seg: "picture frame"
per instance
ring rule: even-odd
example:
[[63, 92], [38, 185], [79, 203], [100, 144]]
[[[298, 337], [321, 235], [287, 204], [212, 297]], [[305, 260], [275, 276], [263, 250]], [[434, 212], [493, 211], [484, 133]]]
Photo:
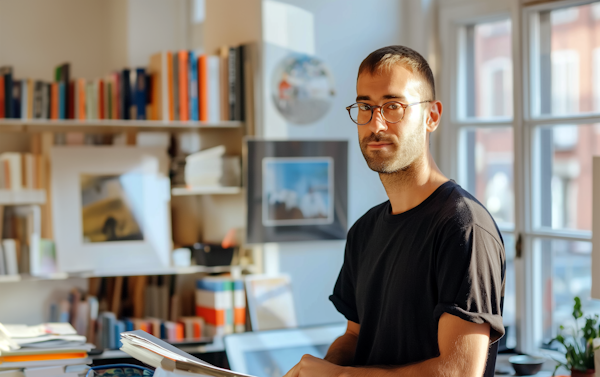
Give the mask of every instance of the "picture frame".
[[51, 184], [53, 232], [55, 237], [58, 269], [62, 272], [74, 272], [91, 271], [97, 274], [115, 274], [134, 271], [142, 275], [146, 271], [155, 271], [169, 266], [172, 246], [170, 212], [170, 182], [168, 176], [168, 157], [164, 148], [115, 146], [101, 147], [70, 147], [54, 147], [51, 151], [52, 179]]
[[297, 327], [297, 321], [290, 276], [283, 274], [279, 275], [249, 275], [245, 277], [245, 285], [248, 304], [248, 309], [252, 330], [257, 331], [291, 328]]
[[312, 140], [286, 141], [245, 138], [245, 173], [247, 209], [246, 243], [251, 244], [259, 244], [275, 242], [287, 242], [333, 240], [341, 240], [346, 238], [348, 219], [347, 220], [348, 142], [333, 140]]

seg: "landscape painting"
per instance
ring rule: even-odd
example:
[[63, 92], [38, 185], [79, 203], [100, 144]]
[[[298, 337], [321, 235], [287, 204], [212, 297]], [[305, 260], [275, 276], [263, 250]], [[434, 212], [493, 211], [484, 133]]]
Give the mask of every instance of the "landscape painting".
[[83, 241], [87, 243], [122, 241], [139, 241], [144, 240], [142, 225], [142, 177], [138, 174], [103, 175], [80, 174]]
[[287, 157], [283, 158], [271, 157], [264, 157], [263, 162], [263, 198], [262, 202], [263, 206], [262, 221], [264, 226], [270, 227], [275, 226], [309, 225], [330, 224], [334, 221], [333, 210], [333, 166], [334, 162], [331, 157]]

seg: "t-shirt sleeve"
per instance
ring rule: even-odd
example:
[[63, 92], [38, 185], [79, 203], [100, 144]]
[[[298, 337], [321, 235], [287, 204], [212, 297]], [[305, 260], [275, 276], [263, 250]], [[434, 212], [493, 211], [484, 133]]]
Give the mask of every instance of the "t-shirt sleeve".
[[502, 317], [502, 311], [504, 291], [505, 259], [504, 247], [498, 239], [477, 224], [450, 230], [447, 235], [443, 236], [438, 251], [436, 263], [438, 298], [438, 303], [434, 311], [436, 323], [443, 313], [448, 313], [467, 321], [480, 324], [489, 323], [491, 328], [490, 333], [490, 342], [497, 342], [505, 333]]
[[347, 241], [344, 262], [335, 285], [333, 293], [329, 298], [339, 312], [348, 320], [356, 323], [360, 323], [355, 298], [355, 279], [352, 272], [351, 259], [349, 255], [349, 245], [350, 241]]

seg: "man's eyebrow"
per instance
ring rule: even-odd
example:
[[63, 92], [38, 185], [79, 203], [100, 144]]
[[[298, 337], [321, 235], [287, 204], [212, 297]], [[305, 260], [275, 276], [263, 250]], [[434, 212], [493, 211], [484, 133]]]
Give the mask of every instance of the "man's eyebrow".
[[[391, 94], [387, 94], [383, 96], [382, 95], [382, 99], [389, 99], [406, 100], [406, 97], [402, 95]], [[356, 101], [370, 101], [371, 99], [371, 97], [367, 95], [360, 95], [356, 97]]]

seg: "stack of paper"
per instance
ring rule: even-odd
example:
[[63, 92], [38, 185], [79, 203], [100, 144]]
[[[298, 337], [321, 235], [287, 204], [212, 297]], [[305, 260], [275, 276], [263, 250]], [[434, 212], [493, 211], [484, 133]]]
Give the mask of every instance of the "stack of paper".
[[161, 368], [167, 371], [176, 372], [172, 375], [177, 375], [177, 372], [189, 372], [203, 375], [219, 377], [252, 377], [245, 374], [235, 372], [214, 366], [190, 355], [167, 343], [141, 330], [121, 333], [122, 350], [136, 359], [156, 368]]
[[[88, 353], [94, 346], [86, 342], [85, 336], [78, 335], [73, 327], [67, 323], [48, 323], [36, 326], [18, 325], [0, 325], [0, 370], [20, 368], [32, 368], [59, 367], [63, 371], [53, 370], [52, 374], [41, 372], [46, 376], [56, 377], [61, 376], [76, 377], [71, 372], [67, 373], [65, 366], [72, 365], [84, 365], [92, 362], [88, 358]], [[35, 377], [35, 374], [27, 377]]]
[[225, 148], [223, 145], [194, 153], [186, 157], [185, 174], [185, 182], [188, 187], [208, 187], [220, 186], [223, 173], [223, 157], [225, 153]]

